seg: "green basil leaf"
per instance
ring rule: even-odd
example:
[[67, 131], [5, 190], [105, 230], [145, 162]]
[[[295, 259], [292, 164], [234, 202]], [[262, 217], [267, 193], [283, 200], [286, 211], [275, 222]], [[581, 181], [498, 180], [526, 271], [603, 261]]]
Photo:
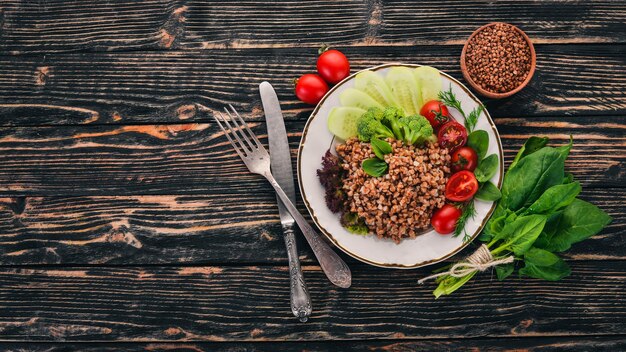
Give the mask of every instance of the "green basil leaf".
[[546, 223], [547, 217], [543, 215], [530, 215], [517, 217], [513, 222], [508, 223], [503, 227], [502, 231], [495, 236], [496, 239], [504, 239], [509, 249], [518, 256], [522, 255], [530, 248], [541, 233]]
[[566, 172], [563, 180], [563, 184], [566, 184], [574, 182], [574, 177], [572, 173]]
[[579, 182], [571, 182], [573, 183], [555, 185], [547, 189], [523, 214], [548, 214], [559, 210], [567, 206], [574, 201], [576, 197], [581, 191], [582, 189]]
[[549, 139], [546, 137], [537, 137], [533, 136], [528, 139], [520, 149], [517, 154], [513, 161], [509, 167], [509, 169], [516, 165], [521, 159], [529, 155], [546, 146]]
[[483, 130], [477, 130], [469, 134], [467, 142], [467, 145], [473, 149], [477, 154], [478, 160], [482, 160], [486, 155], [489, 145], [489, 137], [487, 132]]
[[[372, 150], [378, 159], [384, 160], [384, 155], [381, 150], [380, 150], [376, 144], [372, 143], [371, 142], [371, 146]], [[374, 139], [370, 140], [373, 141]]]
[[362, 161], [362, 167], [365, 172], [366, 173], [371, 176], [376, 177], [382, 176], [387, 170], [388, 166], [386, 162], [377, 158], [370, 158]]
[[512, 263], [508, 263], [506, 264], [502, 264], [495, 267], [497, 277], [499, 281], [502, 281], [512, 274], [514, 270], [514, 264]]
[[572, 244], [582, 241], [596, 234], [613, 220], [610, 216], [596, 206], [592, 204], [576, 198], [573, 202], [564, 209], [553, 235], [546, 239], [547, 244], [542, 243], [542, 248], [555, 252], [561, 252], [570, 248]]
[[372, 138], [370, 142], [372, 149], [374, 153], [379, 159], [384, 160], [384, 155], [392, 152], [392, 146], [387, 142], [378, 138]]
[[498, 169], [499, 163], [499, 159], [497, 154], [491, 154], [482, 160], [474, 171], [475, 176], [478, 182], [485, 182], [489, 180], [494, 176]]
[[501, 190], [502, 194], [501, 205], [505, 208], [515, 211], [532, 204], [548, 188], [558, 184], [562, 184], [564, 176], [564, 159], [556, 149], [549, 147], [545, 147], [535, 152], [522, 158], [514, 167], [510, 167], [504, 178], [503, 185]]
[[477, 199], [485, 201], [496, 201], [501, 198], [501, 192], [491, 181], [487, 181], [481, 185], [478, 191], [475, 196]]
[[536, 248], [531, 248], [525, 253], [524, 258], [525, 266], [519, 270], [520, 275], [525, 275], [530, 277], [552, 281], [557, 281], [567, 276], [571, 273], [571, 270], [567, 264], [560, 258], [552, 253], [551, 252]]

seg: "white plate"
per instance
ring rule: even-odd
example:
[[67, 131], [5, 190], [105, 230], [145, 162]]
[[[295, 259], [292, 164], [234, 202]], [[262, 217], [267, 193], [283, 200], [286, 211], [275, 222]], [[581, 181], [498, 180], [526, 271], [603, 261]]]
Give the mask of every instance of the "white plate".
[[[355, 75], [351, 75], [331, 89], [313, 111], [304, 129], [299, 149], [297, 167], [300, 190], [306, 206], [319, 229], [338, 247], [346, 253], [359, 260], [380, 267], [409, 269], [435, 263], [451, 256], [463, 249], [470, 241], [463, 243], [463, 236], [440, 235], [431, 229], [426, 233], [413, 239], [404, 239], [399, 245], [388, 239], [379, 239], [374, 235], [361, 236], [350, 233], [340, 225], [339, 214], [334, 214], [327, 208], [324, 198], [324, 189], [317, 178], [316, 170], [320, 168], [322, 157], [330, 147], [334, 148], [333, 136], [327, 129], [327, 116], [332, 108], [340, 105], [339, 96], [342, 91], [353, 86]], [[475, 129], [485, 130], [489, 135], [489, 149], [487, 155], [495, 153], [499, 156], [499, 168], [491, 181], [499, 187], [501, 186], [503, 171], [503, 154], [499, 134], [486, 109], [479, 118]], [[442, 89], [447, 90], [450, 86], [460, 101], [465, 112], [470, 112], [479, 104], [479, 100], [462, 84], [447, 74], [441, 72], [443, 84]], [[474, 239], [479, 233], [495, 207], [494, 202], [475, 201], [477, 215], [466, 224], [465, 231]], [[387, 64], [368, 69], [384, 75], [390, 67], [397, 66], [417, 67], [421, 65], [399, 64]], [[453, 108], [451, 112], [458, 120], [463, 117]]]

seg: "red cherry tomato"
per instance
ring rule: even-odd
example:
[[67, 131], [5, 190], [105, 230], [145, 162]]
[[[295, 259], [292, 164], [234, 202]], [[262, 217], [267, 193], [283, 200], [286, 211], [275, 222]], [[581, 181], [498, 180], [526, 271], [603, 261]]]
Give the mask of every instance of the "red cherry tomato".
[[304, 74], [297, 80], [295, 88], [295, 93], [298, 98], [305, 103], [313, 105], [317, 104], [321, 99], [328, 91], [328, 86], [324, 80], [319, 76], [315, 74]]
[[450, 121], [450, 117], [448, 109], [442, 102], [435, 100], [431, 100], [424, 104], [420, 110], [420, 115], [424, 116], [430, 123], [432, 127], [436, 130], [441, 126], [445, 124]]
[[450, 121], [441, 127], [438, 133], [438, 139], [439, 143], [442, 148], [446, 148], [452, 150], [458, 147], [465, 145], [467, 138], [467, 132], [464, 126], [454, 121]]
[[456, 224], [462, 213], [461, 210], [454, 206], [449, 204], [445, 204], [445, 205], [434, 213], [431, 219], [431, 224], [436, 232], [443, 235], [448, 234], [453, 232], [456, 226]]
[[474, 171], [477, 166], [478, 160], [477, 153], [470, 147], [464, 146], [456, 149], [452, 152], [451, 157], [451, 161], [452, 171], [455, 172], [463, 170]]
[[327, 82], [331, 84], [337, 83], [347, 77], [350, 72], [350, 65], [348, 60], [344, 54], [337, 50], [331, 49], [320, 54], [317, 61], [317, 70], [320, 76]]
[[445, 194], [446, 198], [452, 201], [461, 202], [471, 199], [477, 191], [479, 187], [478, 183], [473, 173], [466, 170], [462, 170], [452, 175], [446, 185]]

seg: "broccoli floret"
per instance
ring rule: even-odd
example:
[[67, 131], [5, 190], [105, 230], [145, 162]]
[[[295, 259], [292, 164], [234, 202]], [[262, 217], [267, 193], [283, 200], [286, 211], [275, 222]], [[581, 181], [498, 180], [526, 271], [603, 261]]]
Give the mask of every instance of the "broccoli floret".
[[359, 140], [363, 141], [368, 142], [375, 137], [385, 138], [389, 137], [393, 139], [394, 135], [378, 118], [380, 115], [374, 112], [370, 109], [358, 120], [357, 125], [357, 135]]
[[369, 230], [363, 219], [359, 218], [357, 214], [349, 212], [345, 212], [342, 216], [340, 221], [343, 227], [344, 227], [350, 232], [355, 234], [366, 235], [369, 233]]
[[370, 108], [369, 108], [363, 116], [370, 116], [374, 117], [377, 120], [381, 121], [383, 118], [384, 113], [383, 112], [381, 109], [374, 107]]
[[402, 136], [403, 138], [401, 127], [398, 121], [401, 118], [405, 116], [405, 115], [402, 109], [395, 107], [387, 107], [383, 112], [383, 123], [394, 133], [394, 138], [398, 140], [402, 140]]
[[405, 143], [413, 145], [414, 144], [422, 144], [430, 138], [433, 134], [433, 129], [428, 120], [424, 117], [420, 115], [413, 115], [406, 117], [400, 118], [398, 122], [401, 126], [403, 134], [403, 138], [402, 139]]

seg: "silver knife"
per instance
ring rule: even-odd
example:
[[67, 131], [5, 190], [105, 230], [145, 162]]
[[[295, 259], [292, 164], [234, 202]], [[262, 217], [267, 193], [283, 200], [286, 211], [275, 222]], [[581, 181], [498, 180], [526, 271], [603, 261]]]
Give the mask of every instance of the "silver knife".
[[[289, 144], [281, 110], [277, 95], [269, 82], [262, 82], [259, 87], [267, 125], [272, 174], [292, 202], [296, 203], [295, 191]], [[291, 293], [291, 312], [303, 322], [307, 321], [312, 312], [310, 297], [302, 272], [298, 255], [295, 236], [295, 221], [278, 197], [277, 198], [280, 218], [287, 250], [289, 265]]]

